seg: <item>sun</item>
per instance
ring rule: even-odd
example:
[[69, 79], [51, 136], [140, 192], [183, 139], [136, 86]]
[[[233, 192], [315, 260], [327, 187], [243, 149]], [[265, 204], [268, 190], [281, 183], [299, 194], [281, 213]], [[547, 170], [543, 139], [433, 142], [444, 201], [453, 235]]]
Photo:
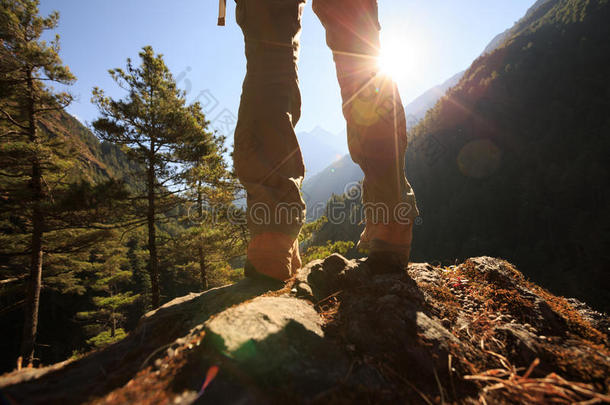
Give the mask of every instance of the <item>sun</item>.
[[388, 75], [398, 82], [402, 82], [408, 80], [416, 80], [422, 74], [421, 67], [424, 48], [423, 44], [417, 43], [405, 35], [396, 35], [383, 38], [378, 61], [380, 71]]
[[405, 46], [397, 43], [399, 41], [385, 41], [382, 45], [379, 57], [379, 67], [382, 72], [397, 80], [404, 78], [412, 70], [412, 66], [408, 56], [408, 52]]

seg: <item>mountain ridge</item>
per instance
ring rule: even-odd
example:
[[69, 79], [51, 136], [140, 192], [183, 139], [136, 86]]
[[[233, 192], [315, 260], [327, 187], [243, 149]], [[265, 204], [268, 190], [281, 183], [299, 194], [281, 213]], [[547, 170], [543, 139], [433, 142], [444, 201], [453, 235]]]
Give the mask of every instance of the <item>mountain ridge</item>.
[[345, 137], [340, 134], [334, 134], [324, 129], [321, 126], [317, 126], [309, 132], [303, 131], [297, 133], [297, 137], [305, 165], [306, 172], [306, 176], [311, 176], [315, 175], [347, 153], [347, 143]]
[[121, 180], [132, 185], [136, 183], [127, 174], [139, 166], [130, 160], [119, 146], [106, 142], [101, 141], [83, 124], [75, 117], [64, 111], [48, 114], [40, 124], [41, 130], [61, 138], [77, 151], [78, 163], [76, 178], [93, 183], [111, 179]]

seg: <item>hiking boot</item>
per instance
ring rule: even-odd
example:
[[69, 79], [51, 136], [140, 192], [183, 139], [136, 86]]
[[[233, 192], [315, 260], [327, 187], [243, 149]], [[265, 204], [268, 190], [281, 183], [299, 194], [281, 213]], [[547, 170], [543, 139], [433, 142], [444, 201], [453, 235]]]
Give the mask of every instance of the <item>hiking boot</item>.
[[244, 268], [244, 273], [245, 277], [254, 281], [261, 284], [268, 285], [269, 289], [274, 290], [283, 288], [285, 284], [284, 281], [279, 280], [268, 276], [262, 273], [258, 272], [249, 260], [246, 260]]
[[412, 235], [412, 224], [403, 224], [394, 222], [386, 224], [375, 224], [371, 223], [367, 224], [362, 234], [357, 246], [358, 250], [368, 253], [367, 263], [374, 274], [403, 272], [408, 265], [410, 255]]
[[393, 250], [374, 250], [369, 253], [366, 262], [372, 274], [403, 273], [408, 266], [410, 251], [410, 246], [402, 247], [400, 252]]
[[253, 236], [248, 246], [246, 264], [244, 268], [244, 273], [246, 277], [261, 279], [271, 279], [283, 282], [289, 279], [296, 270], [294, 266], [301, 266], [300, 259], [298, 252], [298, 241], [289, 235], [277, 232], [266, 232]]

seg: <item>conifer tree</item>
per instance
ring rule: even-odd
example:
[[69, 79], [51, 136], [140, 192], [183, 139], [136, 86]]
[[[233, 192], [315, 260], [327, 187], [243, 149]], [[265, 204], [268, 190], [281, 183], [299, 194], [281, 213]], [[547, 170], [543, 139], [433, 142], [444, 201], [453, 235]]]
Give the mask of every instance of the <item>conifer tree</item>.
[[183, 175], [186, 190], [183, 196], [188, 207], [186, 222], [186, 229], [181, 236], [184, 243], [191, 246], [196, 255], [200, 281], [202, 290], [208, 289], [208, 269], [210, 262], [221, 249], [229, 258], [231, 250], [237, 248], [239, 244], [223, 244], [231, 239], [229, 229], [222, 225], [227, 225], [226, 211], [231, 205], [235, 197], [237, 182], [230, 172], [226, 161], [223, 156], [226, 152], [225, 144], [226, 138], [206, 130], [209, 124], [201, 110], [199, 104], [193, 104], [191, 112], [204, 130], [185, 142], [184, 147], [179, 151], [179, 155], [185, 168]]
[[184, 92], [177, 88], [175, 80], [164, 61], [162, 55], [156, 55], [151, 47], [147, 45], [139, 54], [141, 65], [136, 67], [129, 58], [125, 70], [119, 68], [109, 70], [110, 75], [117, 84], [128, 93], [124, 99], [115, 100], [105, 95], [104, 91], [96, 87], [93, 91], [93, 101], [99, 109], [101, 117], [94, 122], [93, 126], [99, 136], [105, 140], [124, 146], [129, 156], [144, 167], [145, 191], [135, 201], [145, 201], [145, 207], [135, 214], [141, 216], [148, 229], [148, 245], [149, 255], [148, 268], [151, 284], [151, 299], [153, 308], [160, 306], [159, 263], [156, 225], [162, 216], [177, 206], [180, 200], [175, 196], [181, 192], [182, 168], [177, 151], [190, 140], [203, 133], [201, 123], [193, 113], [193, 107], [187, 106]]
[[140, 302], [139, 312], [142, 313], [146, 312], [150, 307], [150, 300], [151, 286], [149, 273], [146, 271], [145, 260], [146, 253], [141, 249], [140, 240], [146, 240], [138, 235], [132, 235], [128, 240], [126, 245], [128, 249], [126, 254], [132, 274], [132, 291], [140, 296]]
[[127, 249], [118, 243], [118, 237], [93, 249], [90, 255], [91, 268], [90, 266], [91, 280], [88, 286], [93, 296], [92, 300], [95, 309], [91, 311], [80, 312], [76, 316], [89, 322], [88, 332], [92, 336], [87, 342], [92, 346], [101, 347], [120, 339], [126, 335], [121, 325], [125, 320], [125, 310], [140, 297], [130, 289], [133, 276], [133, 271], [131, 267], [129, 258], [126, 254]]
[[59, 58], [59, 36], [49, 43], [40, 39], [44, 32], [57, 26], [59, 15], [56, 11], [45, 17], [38, 16], [38, 0], [1, 0], [0, 5], [0, 40], [2, 55], [0, 66], [0, 115], [3, 122], [1, 135], [2, 145], [0, 152], [3, 206], [3, 212], [21, 212], [23, 215], [13, 216], [12, 225], [29, 231], [29, 276], [21, 353], [25, 364], [33, 362], [42, 279], [44, 240], [47, 223], [47, 212], [53, 184], [58, 181], [58, 173], [70, 166], [70, 152], [62, 140], [53, 138], [41, 132], [39, 125], [46, 114], [65, 108], [73, 99], [67, 92], [56, 92], [49, 84], [69, 85], [75, 81], [75, 77]]

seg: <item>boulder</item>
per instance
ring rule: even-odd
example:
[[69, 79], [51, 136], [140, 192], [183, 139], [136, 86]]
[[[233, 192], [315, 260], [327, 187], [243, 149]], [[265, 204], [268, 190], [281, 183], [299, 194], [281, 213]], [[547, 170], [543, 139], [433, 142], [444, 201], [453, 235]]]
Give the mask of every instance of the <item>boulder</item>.
[[579, 301], [560, 298], [528, 281], [511, 263], [489, 257], [472, 258], [456, 266], [442, 267], [424, 263], [411, 264], [407, 272], [373, 275], [365, 259], [349, 260], [337, 254], [305, 265], [284, 289], [277, 290], [277, 285], [251, 280], [177, 299], [146, 315], [125, 340], [76, 360], [40, 369], [24, 369], [0, 377], [1, 398], [9, 403], [189, 404], [200, 403], [266, 404], [287, 403], [475, 403], [481, 401], [498, 404], [526, 401], [543, 404], [561, 400], [601, 402], [610, 401], [610, 353], [607, 334], [608, 317]]

